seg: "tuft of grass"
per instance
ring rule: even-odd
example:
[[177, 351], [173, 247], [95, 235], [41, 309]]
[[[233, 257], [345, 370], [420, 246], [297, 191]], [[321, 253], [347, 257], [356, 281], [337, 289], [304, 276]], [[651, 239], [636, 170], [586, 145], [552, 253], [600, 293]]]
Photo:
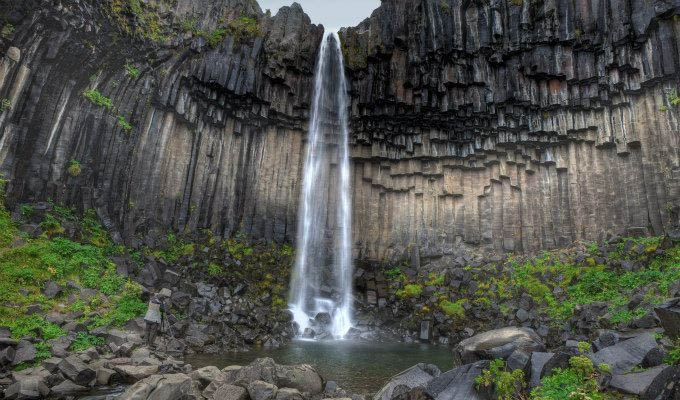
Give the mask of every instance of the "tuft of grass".
[[118, 116], [117, 119], [118, 125], [122, 128], [125, 133], [129, 133], [132, 131], [133, 127], [123, 116]]
[[[569, 363], [569, 367], [564, 369], [555, 369], [552, 374], [541, 379], [541, 384], [531, 392], [531, 400], [553, 400], [576, 399], [582, 399], [603, 400], [607, 398], [605, 394], [600, 390], [598, 382], [598, 376], [592, 363], [586, 356], [575, 356], [570, 358]], [[600, 371], [607, 370], [607, 366], [601, 365]]]
[[464, 304], [469, 301], [466, 299], [461, 299], [454, 302], [447, 300], [442, 300], [439, 304], [440, 309], [441, 307], [442, 312], [448, 316], [452, 316], [460, 320], [465, 319], [465, 311]]
[[79, 332], [70, 347], [70, 351], [79, 352], [94, 347], [102, 346], [106, 341], [102, 338], [98, 337], [85, 332]]
[[680, 338], [676, 340], [674, 348], [670, 351], [668, 353], [664, 360], [664, 362], [670, 365], [680, 365]]
[[140, 70], [132, 64], [128, 63], [125, 66], [125, 68], [126, 74], [132, 78], [138, 78], [140, 74]]
[[400, 298], [404, 299], [405, 298], [410, 298], [419, 297], [422, 293], [423, 289], [422, 285], [418, 284], [406, 284], [404, 288], [397, 291], [396, 295]]
[[4, 112], [11, 109], [12, 108], [11, 101], [7, 98], [2, 98], [4, 99], [0, 100], [0, 112]]

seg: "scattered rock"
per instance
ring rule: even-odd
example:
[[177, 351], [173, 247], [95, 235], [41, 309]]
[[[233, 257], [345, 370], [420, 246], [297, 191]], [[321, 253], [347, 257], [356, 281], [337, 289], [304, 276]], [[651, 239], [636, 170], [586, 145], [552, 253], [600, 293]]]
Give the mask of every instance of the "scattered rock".
[[248, 391], [242, 387], [229, 384], [225, 384], [217, 388], [212, 397], [205, 397], [215, 400], [248, 400]]
[[55, 386], [51, 387], [51, 394], [55, 395], [61, 398], [65, 397], [79, 393], [86, 392], [84, 391], [90, 390], [87, 387], [76, 384], [68, 379]]
[[60, 362], [58, 366], [59, 370], [70, 380], [79, 385], [88, 385], [96, 376], [95, 371], [90, 368], [85, 364], [75, 355], [71, 355]]
[[485, 368], [488, 368], [489, 362], [484, 360], [462, 366], [446, 372], [433, 379], [425, 386], [424, 391], [431, 399], [438, 400], [480, 400], [484, 399], [475, 387], [475, 378], [480, 375]]
[[623, 374], [628, 372], [635, 366], [639, 364], [643, 361], [650, 351], [657, 347], [656, 339], [649, 332], [634, 338], [619, 342], [615, 345], [607, 347], [589, 356], [595, 365], [605, 363], [611, 366], [612, 370], [612, 374]]
[[4, 394], [5, 399], [13, 400], [32, 399], [37, 399], [46, 397], [49, 394], [50, 390], [43, 381], [35, 377], [25, 377], [18, 380], [14, 383], [10, 385], [5, 389]]
[[296, 365], [292, 366], [276, 365], [276, 382], [277, 386], [281, 387], [297, 389], [301, 392], [315, 394], [322, 392], [323, 386], [323, 380], [315, 370], [310, 365]]
[[641, 372], [616, 375], [613, 375], [610, 384], [611, 387], [624, 393], [631, 394], [639, 396], [641, 400], [653, 400], [669, 397], [660, 397], [670, 382], [678, 382], [680, 369], [675, 366], [662, 365]]
[[247, 389], [251, 400], [271, 400], [275, 399], [278, 389], [275, 385], [267, 382], [257, 380], [248, 384]]
[[431, 364], [420, 363], [396, 375], [374, 396], [374, 400], [390, 400], [397, 396], [405, 393], [417, 387], [423, 388], [433, 379], [441, 375], [439, 368]]

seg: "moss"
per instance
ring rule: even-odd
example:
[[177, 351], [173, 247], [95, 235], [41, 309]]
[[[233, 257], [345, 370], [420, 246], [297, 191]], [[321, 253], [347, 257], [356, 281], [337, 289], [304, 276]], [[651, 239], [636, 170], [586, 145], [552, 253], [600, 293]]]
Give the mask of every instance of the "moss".
[[396, 295], [400, 298], [404, 299], [407, 298], [411, 298], [418, 297], [422, 294], [423, 288], [420, 284], [406, 284], [404, 288], [397, 291]]
[[133, 127], [123, 116], [118, 116], [117, 119], [118, 126], [122, 128], [125, 133], [129, 133], [132, 131]]
[[442, 12], [446, 15], [451, 15], [451, 10], [450, 6], [446, 0], [440, 0], [440, 7]]
[[449, 316], [455, 317], [456, 319], [461, 320], [465, 319], [465, 310], [464, 305], [469, 301], [466, 299], [459, 299], [458, 301], [452, 302], [448, 300], [444, 300], [440, 301], [439, 306], [443, 313]]
[[87, 89], [83, 94], [88, 100], [97, 106], [102, 107], [108, 110], [113, 110], [114, 106], [112, 101], [108, 97], [104, 96], [96, 89]]
[[347, 67], [353, 70], [357, 70], [366, 68], [368, 64], [368, 56], [367, 51], [359, 46], [353, 46], [349, 44], [347, 40], [345, 40], [342, 34], [338, 34], [341, 42], [341, 47], [346, 68]]
[[82, 170], [82, 168], [80, 162], [76, 160], [71, 160], [69, 163], [68, 172], [71, 176], [75, 177], [79, 176]]

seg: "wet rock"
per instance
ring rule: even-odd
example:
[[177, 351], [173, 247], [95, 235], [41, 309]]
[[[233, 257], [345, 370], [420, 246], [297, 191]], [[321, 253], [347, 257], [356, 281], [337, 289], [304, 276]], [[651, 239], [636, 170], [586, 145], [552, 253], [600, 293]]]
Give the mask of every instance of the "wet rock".
[[61, 398], [85, 392], [89, 390], [89, 388], [84, 386], [78, 385], [73, 382], [69, 380], [65, 380], [59, 384], [55, 386], [51, 387], [51, 394], [57, 396]]
[[432, 338], [432, 321], [428, 319], [426, 319], [421, 321], [420, 326], [420, 332], [419, 339], [422, 341], [429, 342]]
[[269, 358], [262, 358], [257, 359], [247, 366], [242, 367], [237, 370], [234, 375], [234, 383], [241, 386], [247, 386], [250, 382], [257, 381], [263, 381], [271, 384], [275, 384], [277, 379], [276, 365], [273, 359]]
[[105, 386], [111, 384], [114, 379], [116, 375], [116, 373], [114, 370], [107, 368], [102, 367], [97, 369], [96, 374], [97, 383], [100, 385], [104, 385]]
[[390, 400], [399, 395], [404, 394], [413, 389], [418, 387], [423, 388], [431, 381], [442, 374], [439, 368], [430, 364], [420, 363], [396, 375], [374, 396], [374, 400]]
[[151, 400], [185, 400], [197, 398], [191, 379], [187, 374], [178, 374], [154, 375], [138, 382], [126, 389], [124, 393], [117, 397], [117, 400], [142, 400], [146, 399]]
[[329, 325], [332, 321], [330, 314], [326, 312], [321, 312], [316, 314], [315, 318], [314, 318], [316, 322], [322, 325]]
[[498, 358], [507, 359], [515, 350], [520, 349], [528, 353], [536, 351], [544, 351], [545, 347], [540, 338], [531, 328], [508, 327], [485, 332], [463, 340], [454, 349], [454, 355], [461, 363], [466, 364], [485, 359], [490, 360]]

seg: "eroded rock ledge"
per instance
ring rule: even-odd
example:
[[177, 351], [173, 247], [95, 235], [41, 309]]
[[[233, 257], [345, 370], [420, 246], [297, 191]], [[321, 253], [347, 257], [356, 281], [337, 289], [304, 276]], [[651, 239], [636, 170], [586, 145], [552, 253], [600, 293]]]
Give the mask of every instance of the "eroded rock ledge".
[[[525, 1], [385, 0], [367, 21], [342, 32], [352, 91], [352, 141], [355, 256], [363, 260], [401, 259], [415, 246], [423, 257], [439, 257], [470, 249], [488, 251], [528, 251], [565, 246], [576, 240], [593, 240], [607, 234], [661, 234], [677, 222], [680, 203], [679, 107], [672, 105], [678, 82], [680, 24], [677, 0], [660, 3], [605, 0], [586, 3], [566, 0]], [[117, 10], [112, 2], [1, 1], [0, 9], [14, 29], [1, 39], [0, 98], [9, 101], [0, 116], [0, 173], [10, 180], [13, 201], [49, 199], [96, 210], [109, 228], [117, 228], [126, 243], [153, 242], [161, 230], [193, 231], [208, 228], [225, 237], [241, 230], [258, 238], [294, 242], [300, 174], [314, 62], [323, 27], [313, 25], [298, 5], [283, 8], [273, 17], [250, 0], [146, 2], [140, 15], [127, 5]], [[244, 15], [255, 19], [260, 33], [245, 41], [223, 28]], [[111, 111], [93, 104], [82, 93], [94, 88], [113, 102]], [[67, 172], [71, 160], [78, 160], [83, 170], [77, 177]], [[127, 134], [118, 116], [133, 126]], [[127, 73], [128, 64], [139, 70], [137, 75]]]

